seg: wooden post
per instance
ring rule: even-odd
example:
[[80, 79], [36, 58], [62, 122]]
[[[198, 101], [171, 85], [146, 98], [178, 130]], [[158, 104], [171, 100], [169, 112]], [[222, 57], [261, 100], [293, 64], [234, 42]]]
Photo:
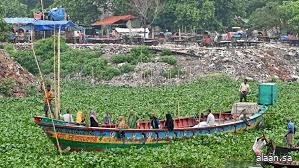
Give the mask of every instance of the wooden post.
[[179, 40], [181, 40], [181, 29], [179, 27]]
[[155, 31], [153, 27], [152, 29], [152, 39], [154, 39], [155, 35]]

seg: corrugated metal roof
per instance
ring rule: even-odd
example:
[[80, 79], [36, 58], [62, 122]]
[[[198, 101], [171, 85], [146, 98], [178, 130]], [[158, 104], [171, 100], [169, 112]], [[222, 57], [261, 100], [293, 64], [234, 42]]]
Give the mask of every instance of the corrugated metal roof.
[[29, 24], [34, 22], [36, 20], [33, 18], [4, 18], [4, 21], [9, 24]]
[[121, 21], [126, 21], [134, 19], [138, 18], [137, 17], [130, 15], [125, 15], [123, 16], [110, 16], [103, 19], [97, 21], [93, 24], [91, 25], [111, 25]]

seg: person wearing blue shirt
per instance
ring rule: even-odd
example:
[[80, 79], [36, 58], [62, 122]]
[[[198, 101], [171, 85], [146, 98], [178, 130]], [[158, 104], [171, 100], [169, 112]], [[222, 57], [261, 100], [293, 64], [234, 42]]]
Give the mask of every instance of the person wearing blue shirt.
[[288, 147], [293, 147], [294, 136], [295, 132], [295, 125], [289, 118], [288, 123], [288, 131], [286, 135], [285, 136], [287, 139], [287, 143]]

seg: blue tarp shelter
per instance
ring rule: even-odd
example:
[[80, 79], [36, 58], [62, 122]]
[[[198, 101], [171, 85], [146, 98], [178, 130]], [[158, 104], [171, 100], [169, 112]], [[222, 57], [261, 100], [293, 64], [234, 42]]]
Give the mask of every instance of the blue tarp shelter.
[[9, 24], [20, 24], [24, 26], [26, 25], [28, 27], [33, 27], [31, 28], [35, 30], [33, 31], [53, 31], [54, 29], [59, 30], [59, 28], [63, 31], [65, 31], [65, 28], [70, 27], [74, 27], [77, 25], [71, 21], [58, 21], [40, 20], [36, 20], [33, 18], [4, 18], [4, 21]]
[[63, 8], [54, 8], [50, 10], [48, 14], [49, 20], [54, 21], [63, 21], [65, 18], [65, 9]]
[[34, 25], [34, 30], [37, 31], [53, 31], [55, 28], [55, 30], [59, 30], [59, 28], [63, 31], [65, 31], [65, 28], [71, 27], [75, 27], [77, 25], [71, 21], [54, 21], [42, 20], [38, 20], [32, 23], [33, 27]]

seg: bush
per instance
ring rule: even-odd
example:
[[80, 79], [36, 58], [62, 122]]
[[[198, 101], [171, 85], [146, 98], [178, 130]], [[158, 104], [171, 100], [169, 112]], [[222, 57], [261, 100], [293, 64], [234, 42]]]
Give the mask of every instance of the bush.
[[172, 55], [172, 51], [169, 49], [162, 49], [162, 51], [161, 55], [164, 56]]
[[147, 62], [151, 61], [152, 55], [152, 54], [147, 46], [140, 46], [138, 47], [132, 48], [130, 51], [129, 61], [128, 62], [133, 64], [137, 64], [139, 62]]
[[128, 73], [132, 71], [134, 71], [135, 67], [135, 66], [128, 63], [125, 64], [120, 67], [121, 74], [122, 73]]
[[163, 56], [165, 57], [161, 57], [160, 61], [163, 62], [167, 63], [168, 64], [173, 65], [177, 63], [177, 60], [175, 56]]
[[185, 73], [181, 68], [177, 67], [174, 67], [167, 70], [165, 70], [162, 72], [162, 76], [163, 76], [167, 78], [174, 78], [180, 76], [178, 75], [183, 75]]
[[17, 51], [16, 50], [13, 44], [8, 43], [8, 45], [7, 43], [4, 47], [5, 51], [9, 53], [9, 54], [13, 54]]
[[112, 62], [117, 64], [120, 63], [129, 62], [129, 57], [128, 56], [123, 54], [118, 54], [120, 55], [116, 55], [112, 56]]
[[11, 96], [12, 94], [13, 88], [15, 84], [15, 81], [13, 79], [9, 78], [2, 78], [4, 79], [0, 79], [0, 94], [4, 95], [5, 96]]
[[107, 67], [102, 73], [102, 79], [107, 80], [111, 80], [112, 78], [121, 74], [121, 71], [119, 69], [111, 67]]
[[150, 70], [145, 70], [144, 72], [143, 70], [142, 76], [145, 78], [149, 77], [151, 75], [152, 71]]

